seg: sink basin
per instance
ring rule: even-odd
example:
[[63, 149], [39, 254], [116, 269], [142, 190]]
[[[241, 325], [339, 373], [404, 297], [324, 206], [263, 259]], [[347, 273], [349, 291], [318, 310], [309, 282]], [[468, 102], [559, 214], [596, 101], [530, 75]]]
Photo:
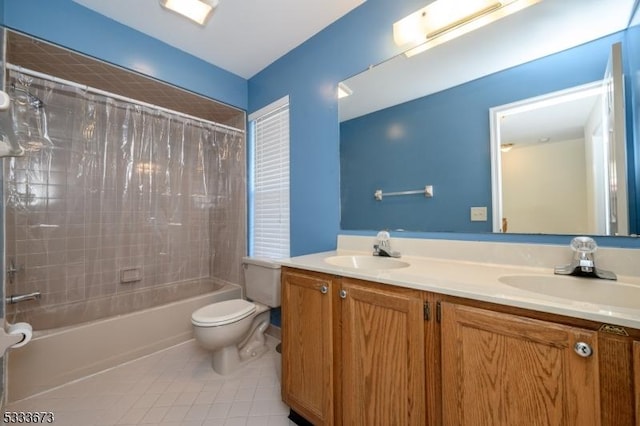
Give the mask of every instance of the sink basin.
[[404, 268], [409, 266], [409, 263], [394, 258], [374, 256], [343, 255], [329, 257], [323, 260], [327, 263], [335, 266], [363, 270], [370, 270], [393, 269]]
[[566, 299], [573, 301], [635, 309], [640, 309], [640, 286], [616, 281], [553, 275], [510, 275], [500, 277], [499, 281], [512, 287], [539, 294]]

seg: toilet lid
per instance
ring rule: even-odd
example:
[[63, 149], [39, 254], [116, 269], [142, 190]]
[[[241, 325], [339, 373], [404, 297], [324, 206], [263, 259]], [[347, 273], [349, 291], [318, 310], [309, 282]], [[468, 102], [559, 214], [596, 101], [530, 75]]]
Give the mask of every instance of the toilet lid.
[[192, 324], [199, 326], [218, 326], [238, 321], [252, 314], [256, 309], [255, 304], [243, 299], [234, 299], [215, 303], [205, 306], [195, 311], [192, 315]]

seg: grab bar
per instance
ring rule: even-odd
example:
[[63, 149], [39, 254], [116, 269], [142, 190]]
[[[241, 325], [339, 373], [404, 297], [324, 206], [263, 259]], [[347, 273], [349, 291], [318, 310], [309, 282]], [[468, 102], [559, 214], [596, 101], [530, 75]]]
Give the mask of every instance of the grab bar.
[[8, 296], [6, 299], [6, 303], [9, 304], [14, 304], [25, 301], [34, 300], [39, 300], [41, 297], [41, 293], [38, 291], [30, 293], [25, 294]]
[[[384, 193], [385, 196], [397, 196], [402, 195], [423, 194], [427, 198], [433, 197], [433, 185], [426, 185], [424, 189], [420, 190], [415, 190], [395, 192], [390, 192]], [[374, 194], [374, 196], [377, 201], [381, 201], [383, 197], [383, 191], [381, 189], [377, 189]]]

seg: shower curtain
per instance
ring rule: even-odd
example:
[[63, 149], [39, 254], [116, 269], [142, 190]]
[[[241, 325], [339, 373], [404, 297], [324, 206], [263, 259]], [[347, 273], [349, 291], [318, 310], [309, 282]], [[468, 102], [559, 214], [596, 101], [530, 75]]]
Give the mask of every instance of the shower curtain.
[[[7, 90], [14, 100], [11, 113], [15, 132], [27, 155], [5, 160], [6, 260], [18, 271], [7, 280], [7, 294], [40, 291], [43, 295], [36, 307], [41, 308], [178, 282], [207, 278], [236, 283], [240, 282], [240, 257], [245, 253], [245, 139], [243, 131], [90, 92], [81, 88], [27, 75], [11, 70], [8, 75]], [[29, 307], [12, 304], [8, 309], [21, 310]]]

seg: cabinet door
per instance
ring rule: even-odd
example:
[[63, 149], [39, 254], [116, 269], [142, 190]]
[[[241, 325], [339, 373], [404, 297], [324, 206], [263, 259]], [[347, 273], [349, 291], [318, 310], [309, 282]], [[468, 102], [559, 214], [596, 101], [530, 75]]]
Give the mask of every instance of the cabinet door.
[[333, 424], [333, 367], [332, 296], [333, 283], [330, 277], [313, 274], [309, 275], [285, 271], [282, 276], [282, 357], [283, 361], [282, 378], [282, 394], [284, 402], [316, 426]]
[[343, 297], [341, 309], [342, 319], [342, 417], [344, 425], [385, 426], [396, 426], [425, 425], [424, 334], [423, 304], [419, 293], [398, 292], [347, 282], [342, 283]]
[[[600, 425], [597, 332], [449, 303], [442, 303], [442, 322], [441, 326], [442, 358], [443, 415], [444, 425], [492, 426], [533, 425]], [[587, 343], [594, 353], [587, 357], [582, 357], [575, 352], [574, 347], [579, 342]]]
[[635, 417], [636, 425], [640, 425], [640, 341], [633, 341], [633, 348], [632, 352], [633, 360], [634, 383], [635, 399]]

